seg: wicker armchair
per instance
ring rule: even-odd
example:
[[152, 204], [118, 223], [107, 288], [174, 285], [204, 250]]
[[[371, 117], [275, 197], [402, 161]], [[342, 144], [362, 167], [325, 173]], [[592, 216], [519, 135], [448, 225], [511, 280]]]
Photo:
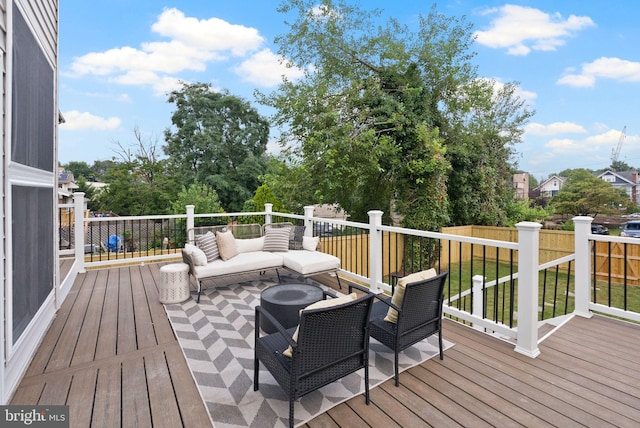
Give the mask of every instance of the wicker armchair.
[[[365, 402], [369, 405], [369, 374], [368, 369], [369, 335], [369, 320], [374, 295], [369, 294], [350, 302], [327, 308], [303, 310], [301, 314], [297, 342], [292, 339], [295, 328], [287, 330], [269, 313], [260, 306], [256, 307], [255, 330], [254, 389], [259, 390], [259, 361], [268, 369], [289, 398], [289, 426], [294, 427], [294, 401], [301, 397], [360, 369], [364, 369], [365, 379]], [[264, 336], [260, 336], [260, 325], [261, 317], [266, 317], [278, 328], [277, 332]], [[284, 356], [282, 352], [290, 346], [293, 350], [291, 358]]]
[[[406, 284], [401, 306], [399, 307], [390, 302], [393, 298], [376, 296], [379, 300], [373, 305], [370, 320], [370, 332], [371, 336], [394, 351], [395, 357], [394, 365], [395, 373], [395, 385], [399, 387], [399, 379], [398, 358], [399, 353], [416, 343], [436, 333], [438, 334], [439, 342], [440, 359], [443, 360], [442, 325], [442, 312], [444, 297], [444, 287], [448, 271], [431, 278]], [[398, 312], [397, 322], [393, 323], [384, 320], [390, 306]]]

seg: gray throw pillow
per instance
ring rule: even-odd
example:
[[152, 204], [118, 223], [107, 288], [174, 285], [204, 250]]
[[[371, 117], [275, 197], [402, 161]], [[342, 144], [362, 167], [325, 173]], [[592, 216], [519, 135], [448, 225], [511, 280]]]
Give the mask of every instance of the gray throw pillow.
[[304, 226], [293, 226], [291, 232], [289, 242], [289, 250], [303, 250], [303, 239], [305, 228]]

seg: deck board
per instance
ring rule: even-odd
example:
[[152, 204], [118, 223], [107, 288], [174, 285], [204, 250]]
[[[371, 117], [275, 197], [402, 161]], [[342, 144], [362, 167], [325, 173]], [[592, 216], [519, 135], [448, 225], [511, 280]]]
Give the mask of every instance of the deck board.
[[148, 426], [152, 426], [147, 384], [141, 380], [146, 378], [145, 373], [145, 362], [142, 358], [133, 360], [123, 361], [122, 366], [122, 414], [124, 426], [136, 426], [141, 427]]
[[[108, 271], [102, 270], [100, 271], [93, 271], [87, 272], [87, 279], [94, 278], [92, 290], [92, 295], [87, 310], [87, 314], [95, 314], [92, 316], [87, 316], [83, 321], [78, 339], [78, 345], [71, 361], [71, 366], [76, 366], [93, 361], [95, 357], [100, 328], [100, 315], [101, 315], [108, 277]], [[89, 284], [87, 280], [87, 289]]]
[[96, 346], [95, 360], [99, 360], [116, 355], [116, 345], [118, 330], [118, 298], [119, 286], [118, 288], [119, 274], [118, 269], [109, 269], [104, 298], [100, 315], [100, 329]]
[[136, 328], [136, 320], [134, 315], [133, 294], [133, 288], [136, 284], [132, 284], [130, 272], [133, 269], [124, 267], [118, 269], [119, 273], [119, 284], [117, 318], [117, 327], [118, 331], [117, 340], [117, 353], [123, 353], [130, 352], [137, 349]]
[[[575, 317], [548, 337], [540, 346], [541, 354], [535, 360], [514, 352], [514, 345], [448, 320], [444, 321], [444, 337], [456, 344], [446, 351], [444, 361], [433, 358], [400, 374], [401, 387], [395, 387], [392, 379], [371, 390], [371, 404], [367, 406], [363, 395], [354, 397], [309, 421], [306, 427], [402, 427], [406, 426], [463, 427], [577, 426], [616, 427], [635, 426], [640, 416], [640, 326], [599, 316], [588, 319]], [[111, 427], [147, 426], [162, 427], [211, 427], [210, 419], [158, 296], [161, 263], [90, 271], [79, 275], [40, 346], [12, 399], [11, 404], [69, 404], [72, 426]], [[336, 278], [326, 277], [322, 282], [334, 287]], [[240, 275], [236, 281], [251, 280]]]

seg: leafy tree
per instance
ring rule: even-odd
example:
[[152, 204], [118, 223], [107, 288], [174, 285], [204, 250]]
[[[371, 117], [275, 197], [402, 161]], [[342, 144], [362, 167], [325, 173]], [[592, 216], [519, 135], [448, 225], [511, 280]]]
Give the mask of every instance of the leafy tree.
[[76, 181], [81, 177], [83, 177], [86, 179], [93, 180], [93, 173], [91, 168], [86, 162], [82, 161], [71, 161], [66, 164], [62, 165], [65, 170], [66, 171], [73, 174]]
[[201, 183], [193, 183], [187, 188], [182, 185], [182, 189], [174, 200], [171, 205], [174, 214], [184, 214], [187, 205], [194, 205], [194, 211], [196, 214], [219, 213], [223, 213], [224, 211], [221, 206], [216, 192], [213, 188]]
[[104, 178], [110, 184], [96, 197], [100, 211], [110, 211], [120, 215], [137, 215], [168, 214], [171, 210], [171, 203], [175, 195], [175, 184], [167, 167], [167, 161], [160, 158], [157, 141], [151, 140], [144, 140], [141, 132], [136, 128], [134, 134], [136, 140], [134, 152], [117, 142], [119, 149], [118, 153], [122, 161], [109, 168]]
[[307, 173], [302, 165], [287, 161], [286, 158], [282, 158], [270, 157], [267, 163], [267, 169], [264, 175], [260, 177], [261, 182], [267, 186], [277, 200], [281, 202], [282, 208], [286, 212], [291, 212], [303, 214], [303, 207], [319, 200], [319, 194], [313, 186], [311, 174]]
[[614, 171], [629, 171], [635, 169], [625, 162], [624, 161], [616, 160], [617, 161], [613, 161], [609, 169], [610, 169]]
[[507, 210], [507, 226], [513, 227], [516, 224], [523, 221], [539, 222], [541, 223], [552, 216], [553, 212], [553, 208], [549, 206], [547, 207], [537, 206], [533, 201], [527, 200], [517, 200], [513, 199]]
[[78, 179], [75, 180], [78, 187], [77, 192], [83, 192], [85, 196], [84, 196], [87, 202], [87, 207], [90, 211], [94, 211], [98, 210], [99, 206], [95, 199], [97, 194], [96, 190], [87, 184], [87, 181], [84, 176], [81, 175]]
[[105, 181], [105, 177], [107, 176], [107, 173], [110, 168], [116, 167], [118, 162], [114, 159], [110, 160], [96, 160], [91, 167], [93, 178], [91, 178], [95, 181]]
[[[276, 197], [267, 184], [263, 184], [257, 189], [252, 199], [245, 201], [243, 212], [256, 212], [263, 211], [266, 203], [270, 203], [273, 204], [273, 212], [289, 212], [283, 207], [283, 203]], [[243, 218], [246, 223], [257, 223], [262, 224], [264, 221], [264, 216], [248, 216]]]
[[260, 184], [258, 177], [265, 172], [265, 154], [269, 131], [268, 122], [247, 102], [226, 92], [218, 93], [213, 91], [209, 84], [199, 83], [190, 84], [184, 83], [182, 89], [171, 92], [167, 102], [176, 104], [176, 109], [172, 116], [173, 129], [165, 130], [165, 152], [168, 156], [171, 167], [180, 184], [186, 186], [196, 182], [204, 184], [216, 190], [223, 208], [229, 212], [240, 211], [244, 202], [251, 197]]
[[275, 108], [274, 123], [284, 130], [280, 139], [290, 163], [316, 191], [312, 202], [338, 203], [355, 220], [364, 221], [369, 209], [383, 209], [388, 217], [390, 201], [396, 201], [395, 208], [405, 224], [412, 227], [434, 229], [449, 223], [482, 223], [497, 224], [505, 220], [504, 212], [511, 195], [510, 188], [512, 145], [520, 140], [523, 123], [532, 115], [515, 95], [515, 84], [507, 84], [497, 91], [495, 82], [479, 79], [475, 67], [471, 65], [473, 36], [470, 25], [461, 20], [446, 17], [433, 10], [428, 17], [419, 16], [419, 30], [415, 32], [391, 19], [381, 27], [372, 18], [380, 15], [380, 10], [366, 11], [341, 0], [331, 1], [285, 0], [278, 11], [295, 15], [288, 33], [276, 38], [280, 54], [291, 61], [291, 65], [307, 70], [304, 77], [297, 82], [284, 81], [274, 93], [260, 97], [260, 101]]
[[553, 197], [550, 202], [558, 214], [581, 215], [595, 217], [600, 213], [606, 213], [615, 212], [619, 206], [625, 207], [630, 204], [630, 200], [623, 190], [614, 188], [611, 184], [604, 181], [596, 176], [591, 172], [585, 169], [575, 169], [569, 175], [560, 192]]

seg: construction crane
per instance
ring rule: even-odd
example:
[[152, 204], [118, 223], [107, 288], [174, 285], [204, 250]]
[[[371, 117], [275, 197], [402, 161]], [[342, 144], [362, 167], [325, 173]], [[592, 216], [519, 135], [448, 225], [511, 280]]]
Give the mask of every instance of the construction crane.
[[616, 147], [612, 152], [611, 163], [612, 168], [614, 165], [618, 160], [619, 155], [622, 147], [622, 145], [626, 136], [626, 124], [623, 128]]

